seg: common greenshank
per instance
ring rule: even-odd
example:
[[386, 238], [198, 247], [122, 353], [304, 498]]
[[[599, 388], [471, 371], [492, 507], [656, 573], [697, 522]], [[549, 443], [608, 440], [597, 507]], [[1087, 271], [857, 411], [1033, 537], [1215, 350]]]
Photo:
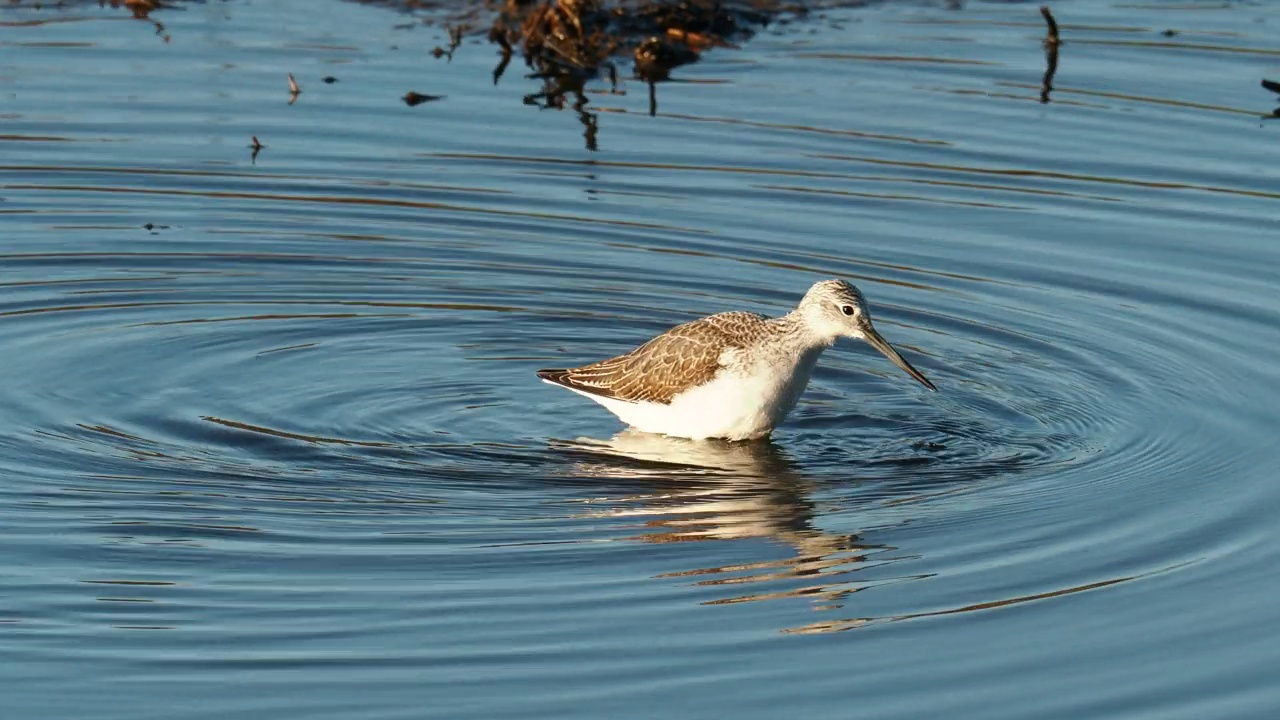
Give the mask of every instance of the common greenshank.
[[907, 361], [874, 329], [865, 299], [856, 287], [840, 279], [815, 282], [794, 311], [777, 318], [741, 311], [718, 313], [672, 328], [625, 355], [574, 368], [538, 370], [537, 377], [591, 398], [637, 430], [682, 438], [743, 440], [767, 437], [796, 404], [807, 384], [820, 354], [842, 336], [865, 340], [930, 391], [937, 388]]

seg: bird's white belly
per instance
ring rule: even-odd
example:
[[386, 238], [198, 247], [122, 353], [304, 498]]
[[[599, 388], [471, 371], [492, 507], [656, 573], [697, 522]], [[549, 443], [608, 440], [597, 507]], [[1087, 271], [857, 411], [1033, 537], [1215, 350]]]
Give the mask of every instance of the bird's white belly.
[[670, 404], [647, 402], [628, 402], [582, 393], [603, 405], [627, 424], [642, 431], [693, 439], [719, 438], [741, 440], [765, 437], [781, 422], [795, 405], [807, 385], [818, 355], [814, 354], [801, 357], [796, 366], [780, 366], [763, 363], [744, 373], [723, 370], [711, 381], [676, 396]]

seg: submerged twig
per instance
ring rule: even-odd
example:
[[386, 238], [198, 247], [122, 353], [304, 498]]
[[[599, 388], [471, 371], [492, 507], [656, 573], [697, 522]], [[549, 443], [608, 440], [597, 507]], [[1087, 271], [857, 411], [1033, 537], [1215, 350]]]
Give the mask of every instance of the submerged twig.
[[252, 136], [252, 143], [249, 147], [252, 149], [251, 158], [251, 163], [256, 165], [256, 158], [261, 150], [265, 147], [256, 136]]
[[290, 91], [289, 105], [293, 105], [296, 101], [298, 97], [302, 92], [292, 73], [287, 74]]
[[1059, 27], [1051, 11], [1048, 6], [1041, 6], [1040, 11], [1048, 26], [1047, 36], [1044, 42], [1046, 46], [1058, 46], [1060, 43]]
[[1059, 50], [1061, 43], [1058, 25], [1048, 6], [1041, 6], [1040, 11], [1048, 26], [1047, 34], [1043, 42], [1046, 56], [1046, 69], [1042, 79], [1040, 102], [1046, 104], [1050, 102], [1050, 95], [1053, 89], [1053, 81], [1057, 71]]

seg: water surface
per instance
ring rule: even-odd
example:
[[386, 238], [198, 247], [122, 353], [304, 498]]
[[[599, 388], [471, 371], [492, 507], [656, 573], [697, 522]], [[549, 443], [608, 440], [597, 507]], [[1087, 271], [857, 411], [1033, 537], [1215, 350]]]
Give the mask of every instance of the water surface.
[[[449, 60], [430, 56], [444, 33], [403, 14], [349, 2], [188, 3], [152, 14], [162, 27], [97, 4], [0, 10], [0, 358], [0, 541], [0, 688], [14, 717], [565, 718], [734, 717], [1255, 718], [1277, 710], [1276, 460], [1280, 151], [1260, 78], [1279, 76], [1271, 6], [1073, 2], [1055, 6], [1065, 41], [1048, 103], [1041, 103], [1044, 25], [1033, 5], [973, 4], [960, 11], [894, 4], [836, 11], [769, 29], [739, 50], [716, 50], [660, 87], [655, 118], [643, 83], [594, 84], [585, 115], [521, 105], [540, 85], [514, 69], [492, 86], [493, 48], [468, 42]], [[628, 433], [599, 406], [536, 381], [532, 370], [608, 357], [676, 323], [728, 308], [784, 313], [816, 278], [844, 276], [865, 290], [882, 332], [942, 389], [929, 394], [864, 345], [843, 344], [826, 354], [802, 403], [768, 444], [687, 443]], [[413, 108], [399, 101], [408, 90], [446, 97]], [[290, 105], [286, 72], [304, 88]]]

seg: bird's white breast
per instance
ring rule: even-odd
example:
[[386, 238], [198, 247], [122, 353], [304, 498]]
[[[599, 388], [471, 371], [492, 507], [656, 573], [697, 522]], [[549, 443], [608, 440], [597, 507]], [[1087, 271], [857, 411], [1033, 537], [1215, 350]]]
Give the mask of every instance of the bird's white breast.
[[603, 405], [628, 424], [642, 431], [694, 439], [719, 438], [734, 440], [752, 439], [767, 436], [790, 412], [805, 389], [822, 348], [818, 348], [788, 357], [764, 356], [745, 366], [739, 365], [723, 369], [709, 382], [677, 395], [670, 404], [647, 402], [626, 402], [584, 393], [580, 393]]

